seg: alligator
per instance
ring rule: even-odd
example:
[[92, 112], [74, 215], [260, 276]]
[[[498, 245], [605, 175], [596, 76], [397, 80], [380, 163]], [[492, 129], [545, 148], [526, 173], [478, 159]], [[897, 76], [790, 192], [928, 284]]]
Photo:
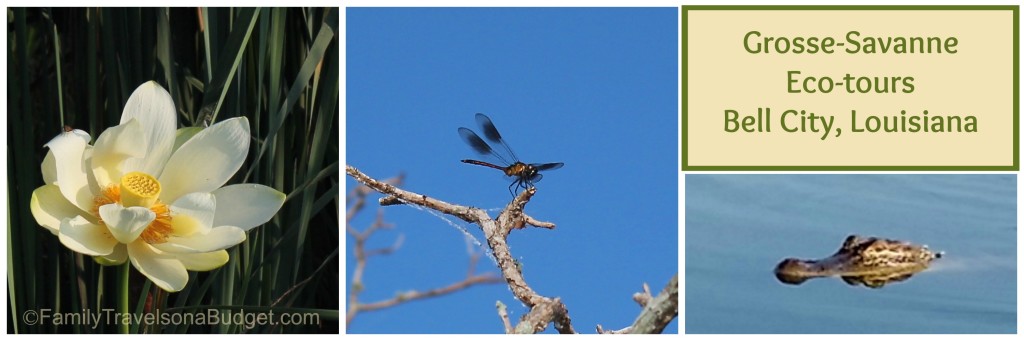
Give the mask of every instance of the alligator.
[[777, 265], [774, 272], [779, 281], [787, 284], [798, 285], [811, 278], [835, 276], [839, 276], [847, 283], [854, 286], [861, 285], [872, 288], [879, 288], [890, 282], [900, 282], [908, 279], [913, 275], [928, 268], [932, 261], [943, 256], [943, 252], [932, 252], [926, 246], [919, 246], [900, 241], [873, 237], [866, 238], [850, 234], [845, 240], [839, 250], [831, 256], [818, 260], [801, 260], [789, 257]]

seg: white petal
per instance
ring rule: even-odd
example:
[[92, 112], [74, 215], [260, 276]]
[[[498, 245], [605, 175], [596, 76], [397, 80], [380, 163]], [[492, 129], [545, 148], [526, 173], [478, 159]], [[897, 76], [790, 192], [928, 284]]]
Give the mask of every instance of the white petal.
[[147, 139], [145, 157], [140, 159], [128, 159], [123, 165], [123, 172], [140, 171], [158, 177], [171, 152], [173, 146], [177, 122], [175, 109], [170, 94], [154, 81], [149, 81], [139, 86], [132, 94], [125, 105], [121, 118], [120, 123], [124, 124], [135, 118], [140, 123], [143, 136]]
[[74, 251], [88, 255], [95, 256], [107, 255], [113, 252], [114, 247], [118, 244], [117, 240], [110, 234], [105, 226], [90, 223], [84, 218], [80, 216], [73, 218], [64, 218], [61, 223], [59, 234], [59, 239], [63, 245]]
[[256, 184], [239, 184], [222, 187], [213, 192], [218, 203], [217, 211], [213, 222], [214, 226], [230, 225], [239, 227], [247, 231], [268, 221], [275, 215], [282, 206], [286, 198], [285, 194], [267, 186]]
[[208, 233], [213, 226], [214, 216], [216, 208], [216, 197], [210, 193], [190, 193], [179, 198], [171, 205], [172, 219], [172, 224], [176, 235], [183, 236], [191, 235], [193, 233]]
[[228, 248], [238, 244], [246, 239], [246, 233], [239, 228], [232, 226], [220, 226], [212, 229], [207, 233], [197, 233], [187, 237], [173, 236], [168, 237], [165, 243], [154, 244], [153, 246], [163, 251], [174, 253], [200, 253], [211, 252]]
[[186, 128], [181, 128], [176, 131], [176, 134], [172, 153], [178, 149], [186, 142], [193, 137], [198, 133], [203, 130], [203, 127], [184, 127]]
[[57, 184], [57, 178], [56, 161], [54, 156], [52, 150], [48, 150], [46, 155], [41, 165], [41, 169], [43, 178], [45, 184]]
[[125, 207], [118, 203], [103, 205], [99, 209], [99, 214], [108, 228], [110, 232], [119, 242], [127, 244], [135, 241], [145, 230], [156, 217], [156, 213], [145, 207]]
[[142, 240], [139, 240], [128, 245], [127, 249], [132, 265], [155, 284], [166, 291], [171, 292], [176, 292], [182, 290], [188, 282], [188, 274], [182, 262], [170, 255], [165, 254], [153, 248]]
[[148, 141], [142, 131], [142, 127], [137, 119], [132, 119], [126, 123], [107, 129], [98, 137], [94, 147], [90, 165], [99, 188], [105, 188], [121, 178], [124, 173], [121, 163], [130, 158], [141, 158], [145, 156]]
[[45, 145], [53, 154], [55, 159], [57, 184], [66, 199], [83, 210], [91, 210], [93, 196], [89, 187], [84, 160], [84, 154], [88, 140], [88, 134], [83, 135], [66, 132], [60, 134]]
[[83, 130], [78, 129], [74, 129], [74, 130], [65, 133], [69, 134], [74, 135], [82, 139], [87, 142], [91, 141], [91, 137], [88, 133]]
[[227, 263], [229, 259], [228, 251], [222, 250], [206, 253], [176, 254], [176, 256], [188, 270], [197, 271], [209, 271], [220, 267]]
[[[94, 198], [96, 193], [101, 193], [100, 188], [97, 182], [95, 177], [91, 171], [86, 172], [86, 177], [88, 184], [90, 193], [92, 193]], [[83, 153], [83, 167], [88, 170], [91, 170], [92, 158], [94, 147], [90, 145], [87, 145]], [[90, 210], [92, 207], [92, 203], [90, 203]]]
[[210, 192], [222, 186], [241, 166], [247, 155], [250, 137], [248, 120], [244, 116], [223, 121], [201, 131], [182, 145], [171, 157], [159, 179], [164, 189], [161, 194], [161, 201], [172, 202], [182, 195], [194, 192]]
[[61, 219], [89, 215], [71, 203], [62, 195], [58, 186], [54, 185], [44, 185], [33, 191], [30, 204], [30, 209], [34, 218], [38, 224], [46, 228], [55, 235], [60, 231]]
[[126, 244], [122, 244], [118, 243], [115, 247], [112, 253], [108, 255], [98, 256], [94, 256], [94, 260], [98, 263], [105, 266], [120, 265], [127, 261], [128, 257], [127, 248]]

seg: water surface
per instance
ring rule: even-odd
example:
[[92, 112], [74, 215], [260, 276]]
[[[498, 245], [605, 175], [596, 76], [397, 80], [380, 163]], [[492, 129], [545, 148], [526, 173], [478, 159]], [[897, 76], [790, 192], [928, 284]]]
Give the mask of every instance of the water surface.
[[[1016, 333], [1016, 177], [1012, 175], [800, 175], [686, 175], [685, 260], [685, 332], [691, 333]], [[932, 250], [945, 251], [945, 257], [934, 262], [931, 268], [903, 282], [891, 283], [879, 289], [848, 285], [836, 277], [812, 279], [797, 286], [780, 283], [771, 272], [782, 258], [822, 258], [834, 253], [848, 234], [891, 238], [929, 245]]]

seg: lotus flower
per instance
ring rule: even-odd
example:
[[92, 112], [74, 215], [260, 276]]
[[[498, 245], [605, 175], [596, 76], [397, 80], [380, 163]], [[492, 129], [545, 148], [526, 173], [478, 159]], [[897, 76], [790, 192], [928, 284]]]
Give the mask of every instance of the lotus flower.
[[224, 265], [228, 260], [226, 249], [245, 241], [247, 231], [270, 220], [283, 204], [286, 195], [269, 187], [256, 184], [224, 185], [240, 168], [248, 152], [250, 137], [248, 120], [243, 117], [228, 119], [197, 132], [192, 127], [177, 131], [176, 112], [169, 93], [151, 80], [138, 87], [131, 95], [123, 111], [120, 124], [104, 131], [91, 146], [89, 134], [80, 130], [64, 131], [45, 145], [49, 150], [41, 165], [45, 184], [34, 191], [31, 200], [31, 211], [37, 222], [58, 237], [62, 244], [73, 251], [92, 256], [103, 265], [122, 264], [127, 260], [140, 272], [161, 288], [170, 292], [182, 291], [188, 280], [188, 271], [209, 271]]

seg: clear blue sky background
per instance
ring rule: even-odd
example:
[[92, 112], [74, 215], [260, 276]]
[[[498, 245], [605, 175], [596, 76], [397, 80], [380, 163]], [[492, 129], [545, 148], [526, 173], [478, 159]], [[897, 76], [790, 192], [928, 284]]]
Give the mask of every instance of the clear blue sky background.
[[[678, 114], [677, 8], [467, 8], [381, 9], [349, 8], [347, 12], [347, 93], [346, 162], [373, 177], [386, 178], [406, 172], [404, 188], [454, 203], [486, 208], [501, 208], [509, 201], [508, 182], [500, 171], [458, 162], [478, 156], [460, 139], [456, 128], [464, 126], [479, 132], [473, 114], [487, 113], [521, 159], [527, 163], [564, 162], [564, 168], [547, 172], [526, 212], [534, 217], [558, 224], [557, 230], [531, 229], [514, 231], [509, 240], [513, 255], [521, 260], [526, 280], [542, 295], [562, 297], [578, 331], [592, 334], [597, 323], [614, 330], [630, 325], [641, 310], [631, 297], [646, 281], [657, 293], [678, 270]], [[370, 247], [385, 247], [402, 233], [406, 240], [397, 254], [372, 258], [366, 272], [362, 302], [387, 299], [404, 290], [424, 290], [448, 285], [465, 277], [468, 257], [464, 235], [442, 219], [411, 207], [386, 207], [385, 219], [397, 227], [374, 236]], [[508, 304], [514, 322], [526, 311], [504, 284], [479, 286], [443, 297], [407, 303], [394, 308], [360, 314], [348, 329], [349, 333], [502, 333], [502, 326], [495, 309], [496, 300]], [[370, 224], [378, 207], [375, 200], [352, 225], [361, 230]], [[353, 242], [348, 237], [347, 276], [354, 270]], [[498, 273], [494, 262], [484, 257], [477, 271]], [[484, 242], [479, 228], [449, 217]], [[678, 332], [676, 321], [665, 332]]]

